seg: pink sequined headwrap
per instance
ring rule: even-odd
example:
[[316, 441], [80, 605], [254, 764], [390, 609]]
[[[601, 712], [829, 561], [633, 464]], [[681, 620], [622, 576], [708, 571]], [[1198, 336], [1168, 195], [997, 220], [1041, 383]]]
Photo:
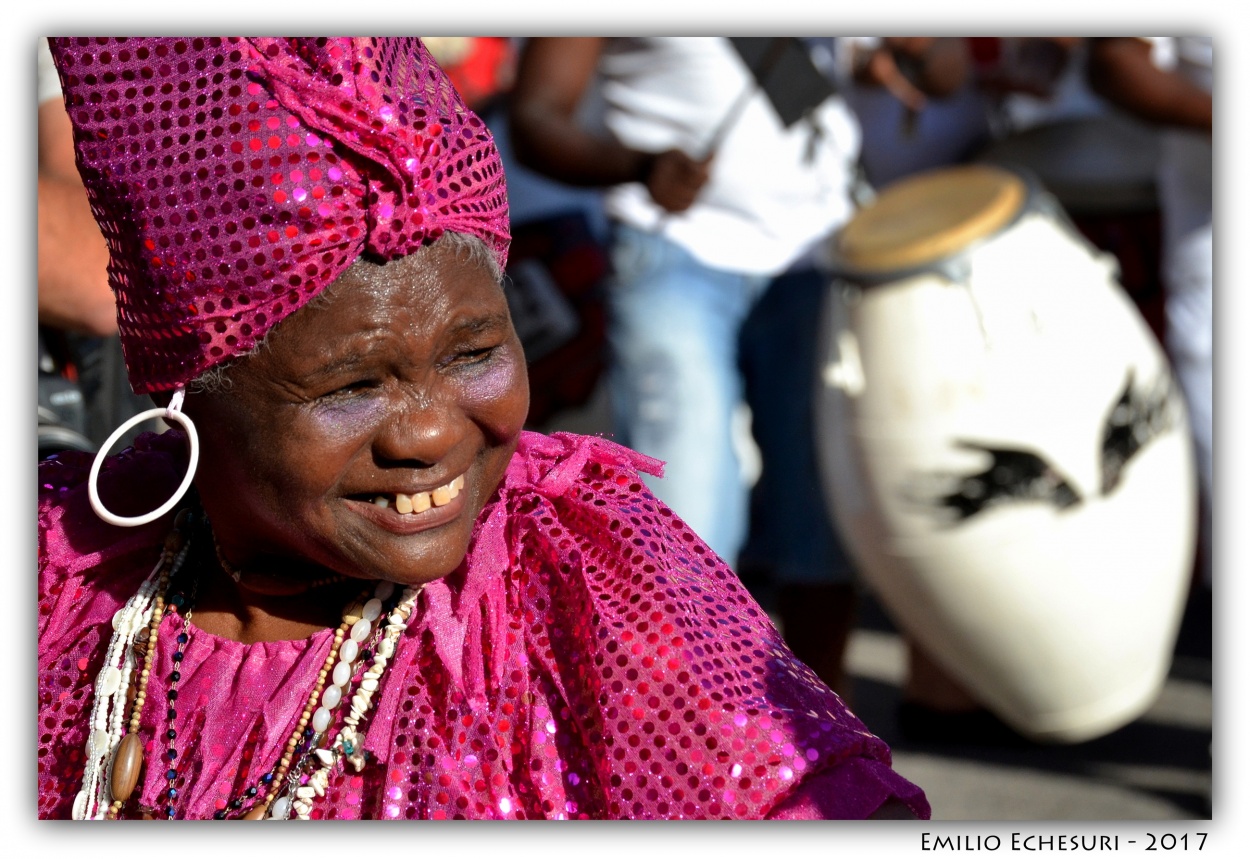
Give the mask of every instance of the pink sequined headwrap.
[[364, 253], [386, 260], [406, 256], [450, 230], [482, 238], [503, 267], [509, 242], [506, 193], [501, 162], [492, 138], [417, 38], [59, 38], [50, 40], [74, 130], [78, 162], [93, 210], [110, 248], [109, 277], [117, 297], [119, 330], [132, 386], [137, 393], [174, 389], [212, 366], [249, 350], [269, 329], [325, 288]]

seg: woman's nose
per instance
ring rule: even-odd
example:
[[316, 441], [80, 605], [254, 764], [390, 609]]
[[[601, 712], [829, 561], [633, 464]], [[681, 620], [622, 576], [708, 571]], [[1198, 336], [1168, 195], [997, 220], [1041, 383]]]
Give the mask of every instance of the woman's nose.
[[403, 464], [412, 467], [430, 467], [443, 460], [461, 441], [466, 431], [467, 421], [455, 403], [423, 393], [407, 393], [392, 402], [375, 438], [374, 447], [376, 457], [390, 464]]

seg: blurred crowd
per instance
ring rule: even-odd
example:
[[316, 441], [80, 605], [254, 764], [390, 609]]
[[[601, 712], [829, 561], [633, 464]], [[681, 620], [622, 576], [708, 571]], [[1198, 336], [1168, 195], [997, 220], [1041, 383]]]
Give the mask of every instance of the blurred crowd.
[[[551, 431], [604, 390], [615, 438], [668, 464], [651, 488], [732, 566], [775, 616], [794, 652], [838, 692], [849, 697], [844, 655], [864, 583], [835, 523], [818, 463], [814, 409], [822, 303], [829, 287], [829, 240], [884, 189], [915, 174], [970, 163], [998, 163], [1026, 170], [1052, 193], [1088, 240], [1117, 259], [1120, 283], [1167, 351], [1188, 407], [1198, 463], [1201, 520], [1193, 586], [1211, 588], [1212, 286], [1211, 237], [1211, 41], [1198, 38], [942, 37], [734, 38], [556, 38], [430, 37], [426, 44], [498, 139], [506, 165], [514, 239], [508, 270], [509, 302], [531, 365], [531, 428]], [[55, 75], [41, 60], [39, 80], [39, 232], [40, 456], [68, 447], [96, 450], [108, 429], [150, 405], [127, 389], [105, 268], [108, 252], [88, 212]], [[899, 725], [917, 735], [1011, 732], [915, 645]]]

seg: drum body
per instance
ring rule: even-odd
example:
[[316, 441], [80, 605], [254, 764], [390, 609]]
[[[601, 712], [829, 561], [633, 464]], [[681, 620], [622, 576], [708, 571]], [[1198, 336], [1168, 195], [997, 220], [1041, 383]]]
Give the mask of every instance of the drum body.
[[993, 141], [976, 156], [979, 162], [1026, 171], [1059, 201], [1083, 235], [1099, 248], [1116, 256], [1120, 266], [1119, 282], [1162, 343], [1165, 297], [1160, 275], [1161, 224], [1157, 180], [1160, 167], [1162, 142], [1160, 130], [1119, 112], [1104, 113], [1043, 124]]
[[[938, 214], [905, 234], [856, 258], [842, 247], [843, 268], [828, 294], [822, 336], [822, 381], [816, 395], [822, 477], [839, 530], [865, 579], [898, 626], [991, 710], [1024, 735], [1043, 741], [1080, 742], [1114, 730], [1142, 714], [1158, 695], [1170, 664], [1193, 560], [1196, 490], [1189, 434], [1182, 402], [1162, 350], [1116, 281], [1115, 262], [1097, 252], [1068, 225], [1053, 200], [1006, 170], [982, 167], [942, 171], [905, 181], [884, 192], [899, 218], [915, 220], [926, 205]], [[999, 213], [976, 226], [943, 224], [945, 187], [968, 179], [1019, 184], [1020, 195], [993, 195]], [[936, 231], [936, 245], [912, 260], [903, 252]], [[838, 240], [856, 238], [854, 219]]]

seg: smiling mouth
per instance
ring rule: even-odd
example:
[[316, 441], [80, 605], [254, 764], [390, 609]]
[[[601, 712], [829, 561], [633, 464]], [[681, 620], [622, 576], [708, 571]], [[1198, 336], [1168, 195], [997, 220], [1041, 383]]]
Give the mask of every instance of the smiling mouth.
[[465, 475], [460, 475], [447, 484], [428, 492], [421, 492], [410, 495], [399, 493], [393, 495], [376, 495], [372, 502], [375, 506], [385, 509], [392, 508], [401, 515], [418, 514], [434, 508], [446, 506], [458, 497], [465, 484]]

